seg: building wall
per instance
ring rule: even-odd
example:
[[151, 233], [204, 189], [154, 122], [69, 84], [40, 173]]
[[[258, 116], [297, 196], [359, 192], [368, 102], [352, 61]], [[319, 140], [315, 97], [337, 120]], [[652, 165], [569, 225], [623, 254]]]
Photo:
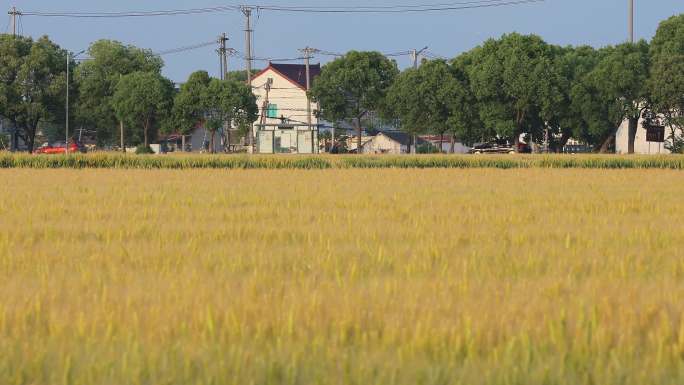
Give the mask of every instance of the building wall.
[[[190, 142], [192, 152], [200, 152], [205, 151], [205, 146], [204, 144], [206, 139], [206, 151], [209, 152], [209, 144], [211, 140], [211, 133], [207, 130], [205, 135], [205, 128], [200, 127], [195, 129], [192, 133], [190, 137], [186, 139]], [[221, 143], [221, 136], [219, 132], [216, 132], [214, 140], [214, 152], [219, 153], [224, 152], [223, 147]]]
[[[665, 149], [664, 143], [650, 143], [646, 141], [646, 130], [643, 126], [643, 119], [640, 119], [638, 124], [635, 141], [635, 154], [670, 154], [669, 150]], [[621, 154], [628, 154], [629, 133], [628, 135], [629, 120], [625, 120], [620, 126], [616, 134], [616, 153]], [[668, 133], [666, 127], [666, 138], [667, 140]]]
[[[281, 115], [294, 121], [307, 123], [307, 99], [305, 90], [300, 87], [279, 74], [272, 69], [268, 69], [253, 80], [254, 93], [257, 97], [257, 104], [259, 108], [259, 117], [261, 117], [263, 104], [266, 96], [265, 84], [269, 78], [274, 79], [269, 94], [269, 103], [277, 105], [277, 118], [266, 118], [266, 124], [277, 124], [281, 122], [279, 118]], [[313, 113], [317, 108], [315, 103], [311, 103], [312, 119], [312, 124], [317, 126], [318, 120]], [[258, 119], [256, 123], [260, 123]]]
[[377, 135], [363, 146], [362, 152], [366, 154], [402, 154], [408, 152], [408, 147], [401, 145], [401, 143], [395, 141], [386, 136], [380, 133]]
[[[463, 144], [459, 142], [455, 142], [454, 145], [454, 153], [457, 154], [466, 154], [470, 151], [470, 147], [466, 146]], [[449, 153], [451, 149], [451, 142], [449, 141], [446, 141], [442, 142], [442, 152], [447, 153]], [[436, 142], [431, 141], [431, 143], [437, 148], [441, 147], [439, 141], [434, 141]]]

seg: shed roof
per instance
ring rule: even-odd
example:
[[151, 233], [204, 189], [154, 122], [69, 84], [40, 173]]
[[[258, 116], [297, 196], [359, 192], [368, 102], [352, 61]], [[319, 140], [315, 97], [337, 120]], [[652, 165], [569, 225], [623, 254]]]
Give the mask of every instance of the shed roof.
[[[411, 135], [404, 132], [398, 131], [385, 131], [380, 133], [401, 144], [402, 145], [409, 146], [411, 143]], [[418, 146], [427, 142], [418, 136], [417, 141]]]
[[[268, 70], [271, 69], [278, 73], [289, 80], [296, 85], [305, 90], [306, 90], [306, 66], [302, 64], [291, 64], [269, 63], [269, 66], [256, 76], [260, 76]], [[310, 67], [310, 79], [312, 85], [315, 78], [321, 74], [321, 64], [312, 64]]]

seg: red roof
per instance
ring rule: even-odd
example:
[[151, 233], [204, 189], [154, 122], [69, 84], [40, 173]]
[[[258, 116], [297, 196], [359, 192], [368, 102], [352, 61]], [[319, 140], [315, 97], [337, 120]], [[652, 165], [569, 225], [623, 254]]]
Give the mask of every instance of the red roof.
[[[287, 64], [269, 63], [269, 66], [254, 77], [258, 77], [270, 69], [273, 70], [290, 81], [304, 90], [306, 90], [306, 66], [302, 64]], [[313, 84], [313, 80], [322, 73], [320, 64], [315, 64], [310, 66], [310, 72], [311, 84]]]

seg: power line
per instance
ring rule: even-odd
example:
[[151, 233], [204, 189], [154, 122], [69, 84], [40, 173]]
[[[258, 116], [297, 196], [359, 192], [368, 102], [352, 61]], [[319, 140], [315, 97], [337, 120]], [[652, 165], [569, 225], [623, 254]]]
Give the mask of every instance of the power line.
[[423, 55], [430, 59], [437, 59], [444, 60], [448, 60], [448, 58], [442, 55], [440, 55], [430, 51], [426, 51], [422, 53], [424, 54]]
[[161, 56], [195, 50], [206, 47], [215, 45], [217, 43], [214, 41], [208, 42], [187, 46], [180, 47], [166, 50], [153, 53], [156, 55]]
[[[303, 57], [285, 58], [276, 58], [256, 57], [252, 57], [251, 60], [254, 61], [262, 61], [266, 62], [277, 61], [281, 62], [288, 61], [297, 61], [305, 59]], [[237, 57], [242, 59], [247, 60], [247, 56], [243, 53], [239, 51], [235, 50], [231, 51], [231, 56]]]
[[366, 13], [407, 13], [452, 11], [481, 8], [487, 8], [527, 4], [544, 2], [546, 0], [474, 0], [468, 1], [428, 4], [381, 6], [285, 6], [263, 5], [245, 5], [241, 6], [233, 5], [199, 8], [141, 11], [103, 12], [57, 11], [26, 11], [21, 13], [25, 16], [75, 18], [123, 18], [146, 17], [173, 16], [193, 15], [241, 11], [246, 7], [256, 10], [258, 14], [263, 11], [269, 11], [285, 13]]
[[440, 5], [422, 5], [396, 6], [385, 8], [361, 7], [333, 7], [327, 8], [305, 7], [271, 6], [260, 6], [261, 9], [270, 11], [281, 12], [316, 13], [371, 13], [375, 14], [384, 13], [414, 13], [427, 12], [450, 11], [483, 8], [487, 8], [543, 2], [546, 0], [507, 0], [503, 1], [499, 0], [477, 1], [444, 4]]
[[213, 13], [222, 13], [239, 10], [239, 6], [220, 6], [217, 7], [181, 9], [146, 11], [103, 12], [80, 12], [58, 11], [53, 12], [47, 11], [27, 11], [22, 13], [28, 16], [51, 17], [78, 18], [120, 18], [143, 17], [168, 16], [191, 15]]

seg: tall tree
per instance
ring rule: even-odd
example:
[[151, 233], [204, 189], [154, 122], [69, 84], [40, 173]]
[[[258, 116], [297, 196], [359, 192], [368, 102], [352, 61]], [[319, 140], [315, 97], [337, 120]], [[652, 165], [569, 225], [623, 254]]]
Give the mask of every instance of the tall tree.
[[396, 63], [377, 52], [366, 52], [350, 51], [346, 55], [327, 64], [322, 69], [321, 74], [315, 81], [310, 93], [315, 101], [320, 104], [319, 116], [333, 122], [344, 120], [350, 121], [356, 127], [358, 152], [361, 152], [362, 141], [361, 137], [362, 133], [361, 121], [369, 112], [381, 110], [387, 91], [399, 72]]
[[18, 36], [0, 35], [0, 116], [10, 121], [17, 130], [17, 134], [25, 143], [29, 152], [33, 151], [37, 131], [40, 125], [49, 121], [54, 123], [63, 121], [65, 91], [66, 87], [66, 67], [67, 53], [45, 36], [35, 41], [30, 38]]
[[600, 50], [600, 61], [585, 80], [585, 86], [598, 105], [591, 108], [595, 110], [600, 107], [599, 113], [604, 116], [600, 119], [610, 123], [610, 127], [599, 149], [602, 153], [606, 151], [610, 143], [614, 140], [618, 129], [624, 120], [628, 120], [628, 153], [634, 153], [634, 143], [639, 119], [643, 110], [647, 107], [648, 91], [647, 83], [649, 76], [650, 57], [648, 44], [643, 40], [637, 43], [626, 43]]
[[204, 104], [204, 96], [207, 88], [212, 80], [206, 71], [197, 71], [190, 75], [186, 83], [181, 86], [179, 93], [175, 96], [172, 113], [172, 123], [164, 127], [169, 131], [173, 131], [185, 135], [189, 134], [204, 118], [205, 109]]
[[480, 116], [485, 127], [494, 131], [501, 137], [513, 138], [517, 145], [520, 134], [528, 133], [538, 137], [545, 125], [552, 117], [553, 111], [562, 100], [560, 89], [560, 76], [553, 65], [554, 55], [552, 48], [539, 37], [532, 35], [526, 36], [513, 33], [496, 40], [490, 40], [472, 52], [473, 62], [468, 74], [471, 81], [472, 89], [478, 100], [480, 108]]
[[671, 18], [661, 23], [651, 44], [650, 51], [652, 59], [652, 64], [649, 84], [651, 99], [655, 111], [665, 117], [665, 123], [670, 129], [670, 146], [672, 150], [679, 152], [684, 150], [682, 141], [684, 126], [684, 14]]
[[[246, 83], [247, 79], [247, 72], [244, 70], [239, 70], [241, 71], [235, 70], [237, 71], [230, 71], [227, 73], [226, 80], [229, 80]], [[261, 72], [261, 69], [252, 69], [251, 73], [253, 78], [256, 75]]]
[[425, 61], [422, 66], [417, 69], [409, 69], [400, 74], [389, 89], [387, 93], [385, 108], [391, 115], [399, 118], [402, 129], [411, 134], [415, 135], [421, 132], [439, 134], [442, 138], [446, 132], [455, 132], [463, 127], [463, 116], [461, 112], [469, 90], [457, 79], [449, 65], [443, 60]]
[[258, 113], [258, 107], [256, 101], [256, 97], [251, 91], [250, 87], [243, 83], [237, 81], [212, 79], [203, 92], [202, 103], [204, 110], [210, 112], [211, 118], [205, 122], [207, 128], [211, 134], [211, 142], [210, 147], [212, 152], [214, 150], [215, 132], [226, 123], [236, 127], [240, 127], [245, 125], [255, 123]]
[[588, 46], [568, 47], [559, 48], [556, 57], [555, 63], [561, 76], [561, 87], [562, 103], [558, 104], [549, 125], [553, 128], [552, 133], [560, 136], [559, 140], [550, 143], [553, 149], [559, 152], [571, 137], [577, 139], [594, 146], [600, 143], [612, 126], [604, 120], [599, 119], [591, 114], [601, 103], [592, 89], [590, 93], [585, 85], [587, 77], [596, 66], [599, 60], [598, 52], [593, 48]]
[[470, 68], [473, 64], [472, 55], [469, 53], [463, 53], [454, 59], [451, 64], [451, 70], [452, 74], [458, 83], [458, 89], [457, 98], [453, 100], [452, 114], [449, 121], [452, 132], [461, 142], [471, 145], [479, 141], [483, 141], [496, 135], [491, 131], [486, 131], [484, 126], [480, 118], [479, 105], [471, 86], [471, 80], [468, 75]]
[[126, 122], [133, 127], [142, 127], [142, 143], [148, 148], [152, 131], [158, 124], [164, 120], [172, 107], [173, 95], [174, 88], [172, 82], [157, 73], [151, 72], [135, 72], [125, 76], [117, 83], [115, 92], [112, 99], [112, 105], [117, 118]]
[[98, 142], [102, 144], [116, 142], [118, 127], [118, 122], [112, 101], [118, 83], [123, 76], [136, 72], [148, 72], [160, 74], [163, 66], [163, 61], [149, 50], [139, 48], [129, 45], [124, 45], [118, 41], [106, 40], [99, 40], [90, 45], [88, 53], [91, 59], [80, 64], [75, 72], [75, 79], [78, 85], [80, 95], [76, 110], [77, 119], [82, 124], [87, 125], [96, 129]]

